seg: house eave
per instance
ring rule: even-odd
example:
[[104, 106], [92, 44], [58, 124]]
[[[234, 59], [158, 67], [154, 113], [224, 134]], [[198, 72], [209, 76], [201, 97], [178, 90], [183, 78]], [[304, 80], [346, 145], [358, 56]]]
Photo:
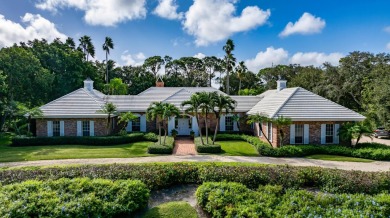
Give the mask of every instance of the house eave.
[[[45, 115], [38, 117], [32, 117], [35, 119], [43, 119], [60, 118], [65, 118], [69, 119], [74, 118], [106, 118], [109, 116], [106, 114], [56, 114], [54, 115]], [[115, 117], [117, 115], [111, 115], [111, 117]]]

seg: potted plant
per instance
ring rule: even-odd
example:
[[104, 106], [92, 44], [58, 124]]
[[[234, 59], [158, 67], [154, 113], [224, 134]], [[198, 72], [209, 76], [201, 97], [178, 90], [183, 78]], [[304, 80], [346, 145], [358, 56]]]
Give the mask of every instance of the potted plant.
[[172, 129], [171, 132], [172, 137], [173, 137], [175, 140], [178, 133], [178, 131], [176, 129]]
[[195, 132], [192, 130], [190, 132], [190, 138], [193, 139], [194, 139]]

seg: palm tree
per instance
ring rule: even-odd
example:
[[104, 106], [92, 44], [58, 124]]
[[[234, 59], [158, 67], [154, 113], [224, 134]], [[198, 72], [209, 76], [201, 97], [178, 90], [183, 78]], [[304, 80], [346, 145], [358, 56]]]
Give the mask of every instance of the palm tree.
[[203, 116], [204, 114], [205, 128], [206, 140], [206, 144], [209, 144], [208, 131], [208, 115], [212, 110], [211, 106], [212, 94], [209, 92], [200, 92], [196, 94], [198, 94], [200, 98], [200, 107], [202, 114]]
[[213, 92], [212, 91], [211, 96], [212, 94], [211, 107], [216, 117], [217, 121], [214, 134], [213, 140], [213, 144], [214, 144], [216, 139], [218, 128], [220, 117], [222, 112], [224, 112], [227, 114], [233, 111], [234, 111], [235, 108], [237, 104], [237, 102], [230, 97], [230, 96], [222, 94], [220, 94], [217, 92]]
[[119, 119], [118, 124], [122, 124], [122, 123], [124, 124], [122, 128], [122, 131], [126, 126], [126, 124], [130, 121], [132, 121], [138, 118], [139, 117], [135, 115], [131, 112], [127, 112], [125, 113], [121, 113]]
[[237, 73], [237, 76], [239, 80], [239, 88], [238, 93], [240, 93], [241, 89], [241, 85], [244, 74], [245, 72], [246, 74], [247, 68], [245, 65], [244, 61], [240, 61], [242, 62], [239, 62], [239, 64], [236, 69]]
[[105, 104], [104, 104], [101, 109], [100, 112], [107, 114], [107, 127], [106, 125], [107, 130], [107, 134], [111, 133], [110, 132], [111, 122], [112, 115], [116, 115], [117, 113], [117, 106], [110, 102], [109, 102]]
[[[113, 40], [109, 37], [105, 37], [105, 41], [102, 47], [105, 52], [106, 52], [106, 64], [108, 63], [108, 55], [110, 51], [110, 49], [114, 49], [114, 45]], [[106, 65], [106, 84], [108, 84], [109, 80], [108, 71], [108, 65]]]
[[338, 134], [340, 138], [344, 141], [348, 141], [348, 142], [350, 146], [352, 145], [351, 141], [352, 139], [356, 139], [355, 147], [359, 142], [362, 136], [365, 135], [369, 137], [371, 137], [370, 134], [372, 133], [372, 129], [370, 126], [363, 122], [359, 122], [361, 123], [344, 123], [340, 128]]
[[282, 116], [277, 117], [279, 118], [275, 118], [270, 121], [274, 124], [276, 124], [275, 125], [279, 131], [279, 145], [281, 148], [284, 144], [285, 132], [284, 134], [283, 128], [287, 126], [291, 125], [292, 121], [291, 118], [286, 117]]
[[235, 59], [232, 53], [235, 47], [234, 42], [230, 39], [228, 39], [223, 47], [223, 49], [225, 52], [225, 65], [227, 74], [226, 77], [226, 93], [229, 94], [230, 84], [229, 76], [230, 70], [234, 67], [235, 63]]
[[180, 112], [180, 110], [174, 105], [170, 103], [163, 103], [162, 108], [163, 106], [163, 110], [162, 117], [164, 123], [165, 121], [164, 128], [165, 132], [164, 137], [164, 142], [163, 144], [165, 145], [167, 133], [168, 132], [167, 128], [167, 124], [169, 120], [170, 119], [176, 116], [179, 116]]
[[27, 119], [27, 126], [29, 134], [31, 132], [30, 129], [31, 129], [30, 126], [32, 117], [41, 117], [43, 114], [41, 110], [37, 107], [29, 108], [23, 104], [22, 103], [18, 103], [17, 106], [19, 113], [20, 116], [25, 116]]
[[88, 58], [90, 54], [93, 58], [95, 55], [95, 50], [94, 46], [90, 37], [85, 35], [86, 36], [82, 36], [79, 40], [80, 43], [79, 48], [81, 48], [84, 54], [86, 62], [87, 60], [88, 62]]
[[249, 115], [248, 118], [247, 123], [250, 124], [258, 123], [259, 124], [259, 128], [262, 133], [262, 134], [266, 139], [271, 146], [272, 146], [272, 144], [265, 133], [264, 132], [262, 127], [262, 123], [264, 122], [268, 122], [269, 120], [268, 116], [266, 114], [262, 114], [256, 113], [258, 114]]
[[241, 119], [239, 115], [238, 114], [234, 114], [232, 117], [232, 120], [237, 123], [238, 132], [239, 130], [240, 132], [240, 121]]
[[[199, 112], [201, 104], [201, 100], [202, 100], [199, 94], [196, 93], [191, 95], [190, 99], [182, 102], [181, 107], [190, 106], [184, 111], [187, 113], [192, 113], [195, 117], [197, 121], [198, 129], [200, 129], [199, 116]], [[204, 144], [201, 131], [199, 131], [200, 136], [202, 145], [204, 145]]]
[[163, 113], [164, 113], [163, 104], [162, 102], [152, 102], [148, 108], [147, 109], [146, 113], [146, 117], [148, 121], [156, 120], [157, 124], [158, 122], [159, 134], [159, 142], [161, 146], [161, 125]]

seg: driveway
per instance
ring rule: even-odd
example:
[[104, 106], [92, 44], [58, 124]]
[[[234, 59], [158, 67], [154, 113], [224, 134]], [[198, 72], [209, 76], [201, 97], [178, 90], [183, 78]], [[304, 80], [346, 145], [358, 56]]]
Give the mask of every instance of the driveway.
[[117, 163], [121, 164], [126, 163], [141, 163], [164, 162], [240, 162], [249, 163], [272, 164], [299, 166], [312, 166], [348, 170], [355, 170], [379, 172], [380, 171], [390, 171], [390, 162], [384, 161], [376, 161], [368, 163], [354, 162], [327, 161], [302, 158], [284, 158], [262, 157], [225, 156], [213, 155], [203, 155], [181, 156], [166, 155], [166, 156], [145, 157], [133, 158], [112, 158], [90, 159], [76, 159], [54, 160], [29, 161], [23, 162], [18, 162], [0, 163], [0, 167], [15, 167], [38, 166], [69, 165], [67, 164], [110, 164]]
[[361, 142], [374, 142], [384, 144], [390, 146], [390, 138], [376, 138], [372, 137], [372, 139], [368, 137], [365, 136], [364, 135], [360, 141]]

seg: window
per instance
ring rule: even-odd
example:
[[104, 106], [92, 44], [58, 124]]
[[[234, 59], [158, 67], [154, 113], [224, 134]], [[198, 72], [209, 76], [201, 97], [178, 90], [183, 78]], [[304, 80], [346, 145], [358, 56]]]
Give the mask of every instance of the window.
[[230, 116], [226, 116], [225, 119], [225, 131], [233, 131], [234, 129], [234, 125], [233, 118]]
[[304, 125], [302, 124], [296, 124], [295, 127], [295, 144], [303, 144], [304, 134]]
[[328, 144], [333, 143], [334, 135], [334, 125], [332, 124], [326, 124], [326, 132], [325, 137], [326, 135], [326, 141], [324, 141]]
[[82, 135], [85, 136], [90, 136], [90, 122], [88, 121], [82, 121]]
[[132, 131], [140, 131], [140, 117], [135, 118], [137, 119], [132, 120]]
[[268, 138], [272, 143], [272, 136], [273, 138], [272, 133], [272, 124], [270, 121], [268, 124], [267, 122], [267, 128]]
[[53, 121], [52, 129], [53, 131], [53, 136], [60, 136], [60, 121]]

